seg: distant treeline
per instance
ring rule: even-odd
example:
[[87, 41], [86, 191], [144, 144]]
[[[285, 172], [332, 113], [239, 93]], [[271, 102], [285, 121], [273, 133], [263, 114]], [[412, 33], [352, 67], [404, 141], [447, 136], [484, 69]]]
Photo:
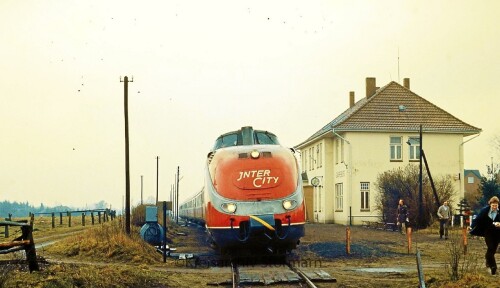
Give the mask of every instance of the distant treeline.
[[[82, 208], [71, 207], [60, 205], [53, 207], [45, 206], [42, 202], [38, 208], [26, 202], [14, 202], [4, 201], [0, 203], [0, 220], [9, 217], [9, 214], [12, 214], [12, 217], [28, 217], [29, 213], [41, 213], [62, 212], [67, 211], [78, 210]], [[91, 206], [93, 206], [93, 208], [98, 209], [102, 209], [106, 208], [106, 203], [103, 201]]]

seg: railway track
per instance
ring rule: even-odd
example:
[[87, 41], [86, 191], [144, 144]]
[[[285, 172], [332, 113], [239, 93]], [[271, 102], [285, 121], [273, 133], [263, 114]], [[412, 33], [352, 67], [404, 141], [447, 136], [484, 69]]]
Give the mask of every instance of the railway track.
[[313, 281], [322, 282], [336, 282], [336, 279], [332, 277], [327, 273], [319, 269], [307, 269], [307, 271], [296, 267], [291, 263], [271, 264], [245, 265], [241, 266], [237, 261], [231, 261], [231, 274], [232, 272], [231, 283], [233, 288], [238, 288], [247, 285], [258, 285], [281, 284], [285, 284], [292, 285], [297, 284], [303, 287], [302, 284], [306, 284], [310, 288], [317, 288]]

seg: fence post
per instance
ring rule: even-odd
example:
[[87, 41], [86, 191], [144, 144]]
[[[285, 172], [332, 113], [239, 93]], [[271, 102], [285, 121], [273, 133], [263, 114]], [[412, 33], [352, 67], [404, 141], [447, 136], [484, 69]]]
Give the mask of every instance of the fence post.
[[[9, 225], [6, 225], [5, 228], [5, 238], [8, 238], [9, 236]], [[5, 220], [12, 221], [8, 218], [5, 218]]]
[[351, 235], [351, 231], [349, 226], [346, 226], [346, 254], [349, 255], [350, 255], [350, 249]]
[[91, 222], [93, 226], [94, 224], [94, 214], [95, 213], [91, 212]]
[[464, 255], [468, 254], [467, 253], [467, 247], [468, 243], [467, 236], [467, 227], [465, 226], [463, 226], [462, 231], [463, 242], [464, 250]]
[[426, 287], [425, 283], [425, 279], [422, 265], [421, 261], [421, 257], [420, 252], [418, 249], [416, 254], [417, 262], [417, 267], [419, 279], [419, 288], [424, 288]]
[[412, 228], [410, 227], [409, 226], [406, 230], [407, 235], [408, 247], [408, 253], [409, 255], [411, 251], [412, 239]]
[[82, 226], [85, 226], [85, 212], [82, 212]]
[[98, 223], [101, 224], [101, 213], [102, 212], [98, 211]]
[[68, 227], [71, 227], [71, 214], [68, 210], [67, 212], [68, 220]]
[[51, 215], [52, 221], [52, 228], [55, 228], [55, 214], [53, 211]]
[[64, 224], [63, 223], [62, 216], [63, 218], [63, 213], [62, 212], [58, 213], [60, 214], [60, 225]]
[[33, 229], [33, 225], [26, 225], [28, 226], [23, 226], [21, 227], [22, 233], [22, 238], [26, 240], [29, 240], [29, 243], [25, 248], [26, 257], [28, 262], [30, 272], [35, 271], [39, 271], [39, 268], [36, 257], [36, 251], [32, 233]]

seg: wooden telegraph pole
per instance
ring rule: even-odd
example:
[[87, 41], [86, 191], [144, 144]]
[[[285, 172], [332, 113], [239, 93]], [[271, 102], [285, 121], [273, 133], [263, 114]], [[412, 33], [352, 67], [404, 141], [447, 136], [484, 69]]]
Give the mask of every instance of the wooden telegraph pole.
[[422, 162], [422, 158], [423, 158], [422, 154], [423, 148], [422, 129], [422, 125], [420, 125], [419, 128], [419, 139], [420, 143], [419, 150], [419, 193], [418, 197], [419, 197], [418, 217], [416, 223], [417, 221], [417, 228], [421, 228], [422, 219], [423, 215], [423, 193], [422, 189], [423, 181], [422, 176], [423, 178], [422, 171], [423, 173]]
[[121, 76], [119, 81], [124, 83], [124, 105], [125, 127], [125, 162], [126, 182], [125, 205], [125, 227], [126, 233], [130, 235], [130, 179], [129, 156], [129, 146], [128, 111], [128, 83], [133, 82], [133, 78], [129, 81], [127, 75], [122, 82]]
[[179, 218], [179, 201], [178, 203], [179, 195], [179, 180], [180, 168], [178, 165], [177, 169], [177, 173], [176, 182], [177, 183], [176, 188], [176, 224], [178, 224]]
[[157, 166], [156, 183], [156, 204], [157, 204], [159, 200], [158, 191], [159, 187], [158, 189], [159, 183], [159, 156], [156, 157], [157, 162]]

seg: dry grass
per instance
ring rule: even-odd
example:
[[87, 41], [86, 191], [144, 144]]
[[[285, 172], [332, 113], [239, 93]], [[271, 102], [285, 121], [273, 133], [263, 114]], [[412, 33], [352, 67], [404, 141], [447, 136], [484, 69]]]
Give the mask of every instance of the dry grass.
[[66, 238], [46, 248], [46, 253], [54, 255], [60, 255], [66, 257], [74, 257], [78, 256], [79, 259], [90, 259], [95, 262], [120, 262], [149, 264], [158, 263], [159, 255], [153, 247], [146, 243], [140, 238], [138, 228], [132, 229], [130, 236], [126, 234], [118, 221], [114, 221], [88, 229], [83, 232]]

